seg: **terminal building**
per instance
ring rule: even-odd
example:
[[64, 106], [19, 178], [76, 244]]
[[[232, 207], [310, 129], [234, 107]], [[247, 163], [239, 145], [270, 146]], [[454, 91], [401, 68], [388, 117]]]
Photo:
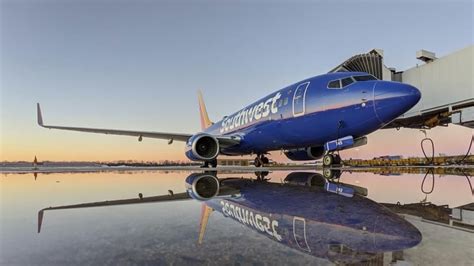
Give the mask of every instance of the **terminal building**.
[[452, 216], [451, 214], [452, 219], [450, 221], [450, 225], [453, 225], [453, 223], [458, 223], [462, 225], [466, 225], [471, 226], [472, 229], [474, 229], [474, 202], [461, 206], [457, 207], [452, 210]]
[[[250, 162], [250, 160], [245, 158], [219, 158], [217, 159], [218, 165], [225, 166], [247, 166], [251, 165]], [[253, 164], [253, 159], [252, 161], [252, 166]]]
[[[243, 157], [239, 158], [238, 157], [234, 158], [230, 157], [226, 157], [222, 158], [218, 158], [217, 161], [218, 165], [225, 166], [246, 166], [253, 165], [255, 160], [247, 158]], [[275, 162], [271, 160], [270, 161], [268, 164], [265, 165], [268, 166], [275, 165]]]
[[420, 50], [416, 52], [416, 57], [421, 63], [409, 69], [400, 71], [395, 68], [386, 66], [384, 62], [384, 51], [379, 49], [374, 49], [365, 54], [355, 55], [333, 69], [329, 72], [350, 71], [360, 71], [369, 73], [382, 80], [397, 81], [413, 85], [421, 91], [422, 97], [419, 103], [401, 117], [389, 124], [386, 128], [397, 128], [401, 127], [416, 128], [430, 128], [451, 123], [474, 128], [474, 77], [473, 73], [474, 51], [474, 44], [465, 48], [437, 59], [435, 52]]

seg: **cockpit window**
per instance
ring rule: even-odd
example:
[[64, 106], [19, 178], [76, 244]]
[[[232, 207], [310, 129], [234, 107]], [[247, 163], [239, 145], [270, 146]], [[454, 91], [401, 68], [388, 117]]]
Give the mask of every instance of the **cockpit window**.
[[328, 87], [329, 88], [334, 88], [332, 89], [337, 88], [341, 88], [340, 84], [340, 80], [336, 80], [329, 82]]
[[345, 78], [341, 80], [342, 86], [343, 87], [345, 87], [353, 83], [355, 81], [350, 77], [346, 78]]
[[353, 78], [357, 81], [362, 81], [377, 80], [374, 76], [370, 75], [364, 75], [360, 76], [354, 76]]
[[371, 75], [362, 75], [358, 76], [348, 77], [342, 79], [330, 81], [327, 87], [331, 89], [336, 89], [345, 88], [345, 87], [350, 85], [355, 82], [360, 81], [365, 81], [376, 80], [378, 79]]

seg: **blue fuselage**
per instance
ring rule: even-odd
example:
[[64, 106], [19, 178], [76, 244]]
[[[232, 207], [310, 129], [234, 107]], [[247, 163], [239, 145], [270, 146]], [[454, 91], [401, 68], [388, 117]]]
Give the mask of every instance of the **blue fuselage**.
[[[238, 136], [241, 140], [239, 145], [221, 149], [222, 154], [234, 155], [254, 153], [262, 153], [274, 150], [322, 146], [327, 142], [345, 136], [352, 136], [354, 139], [368, 134], [382, 127], [389, 122], [406, 112], [420, 100], [420, 92], [414, 87], [403, 83], [375, 80], [356, 81], [353, 77], [369, 75], [361, 72], [337, 72], [313, 77], [299, 82], [277, 91], [236, 112], [207, 128], [204, 132], [214, 135], [223, 135]], [[340, 88], [330, 88], [329, 83], [339, 80]], [[351, 84], [344, 86], [343, 80], [348, 77], [352, 80]]]
[[376, 254], [396, 250], [403, 250], [417, 245], [421, 240], [421, 234], [415, 227], [401, 217], [373, 201], [358, 195], [347, 197], [327, 192], [318, 187], [311, 187], [293, 186], [264, 182], [258, 182], [239, 178], [224, 180], [220, 183], [224, 186], [230, 186], [239, 189], [240, 195], [229, 197], [216, 197], [204, 202], [209, 207], [235, 220], [277, 242], [298, 250], [315, 256], [346, 263], [369, 259]]

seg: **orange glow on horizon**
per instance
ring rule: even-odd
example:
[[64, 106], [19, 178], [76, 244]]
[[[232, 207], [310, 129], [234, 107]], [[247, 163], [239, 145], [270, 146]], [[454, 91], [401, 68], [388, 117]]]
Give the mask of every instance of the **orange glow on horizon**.
[[[141, 143], [133, 137], [113, 136], [108, 136], [97, 134], [74, 133], [40, 129], [37, 134], [32, 137], [31, 133], [19, 131], [11, 132], [3, 132], [0, 144], [0, 161], [32, 161], [35, 155], [39, 161], [113, 161], [122, 160], [145, 161], [160, 161], [164, 160], [181, 161], [189, 161], [184, 154], [184, 142], [175, 142], [170, 146], [164, 140], [150, 139], [145, 138]], [[368, 136], [368, 145], [347, 150], [341, 152], [344, 158], [370, 158], [385, 155], [422, 156], [420, 141], [425, 137], [419, 130], [411, 129], [402, 129], [398, 131], [394, 129], [380, 130]], [[435, 156], [441, 153], [449, 155], [458, 155], [466, 153], [473, 131], [469, 128], [452, 125], [447, 128], [440, 127], [429, 130], [427, 135], [435, 141]], [[290, 161], [279, 151], [273, 151], [270, 157], [273, 161], [284, 162]]]

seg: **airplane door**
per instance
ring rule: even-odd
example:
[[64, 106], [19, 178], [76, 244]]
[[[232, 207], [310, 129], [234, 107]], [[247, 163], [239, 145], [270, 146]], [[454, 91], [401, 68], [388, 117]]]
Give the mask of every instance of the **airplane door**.
[[307, 242], [306, 231], [306, 223], [304, 218], [298, 217], [295, 216], [293, 220], [293, 230], [294, 238], [299, 248], [307, 252], [311, 252]]
[[304, 115], [305, 111], [305, 99], [306, 91], [309, 85], [309, 82], [306, 82], [299, 85], [298, 86], [295, 91], [293, 99], [293, 115], [294, 117]]

